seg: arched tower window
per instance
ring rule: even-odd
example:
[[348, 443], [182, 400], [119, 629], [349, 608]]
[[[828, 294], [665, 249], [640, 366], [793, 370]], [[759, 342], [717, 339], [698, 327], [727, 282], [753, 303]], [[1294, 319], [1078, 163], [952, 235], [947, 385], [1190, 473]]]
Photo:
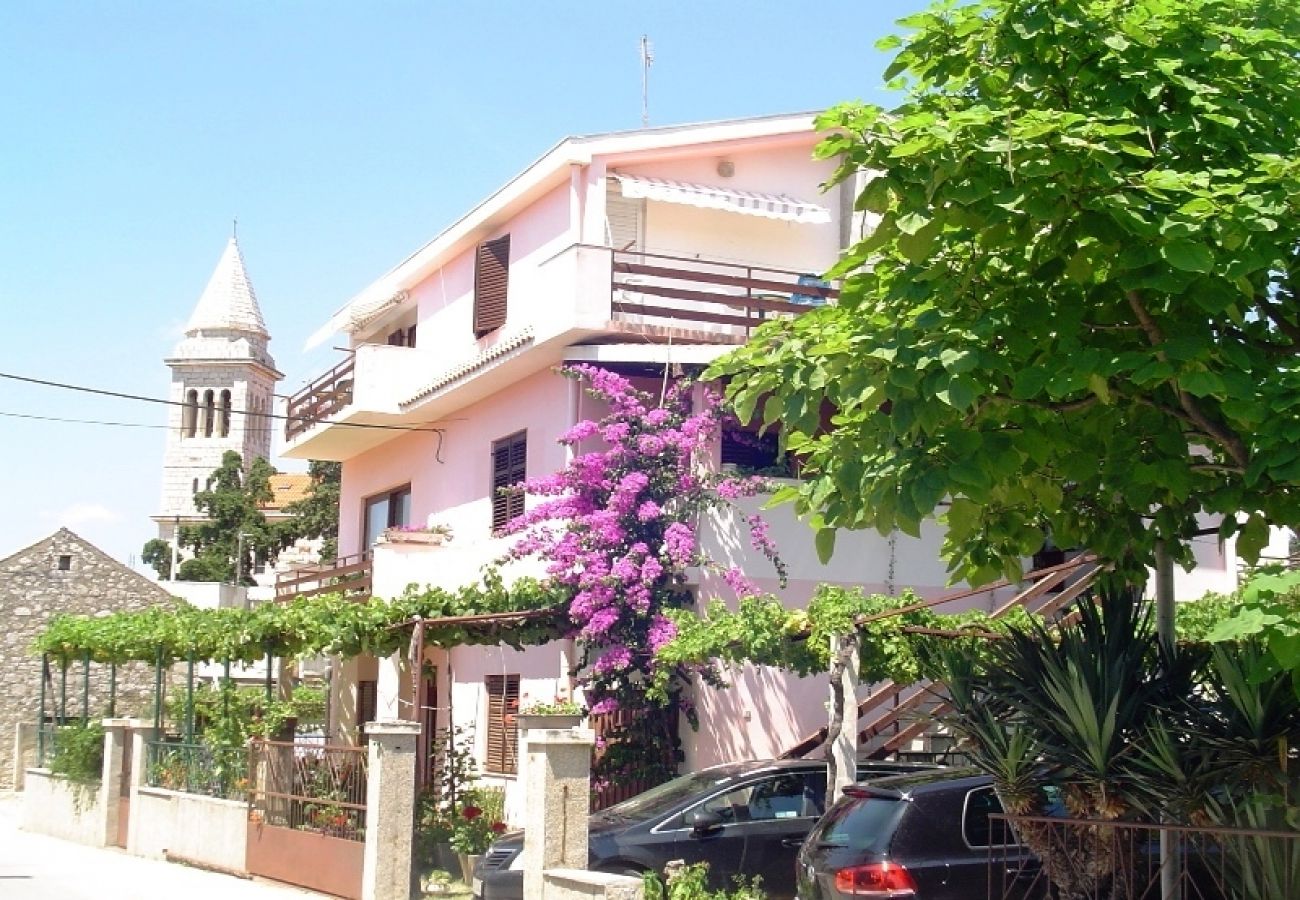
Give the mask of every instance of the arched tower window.
[[198, 411], [198, 394], [196, 390], [192, 389], [187, 392], [182, 415], [182, 434], [186, 437], [193, 438], [196, 434]]
[[231, 393], [228, 389], [221, 392], [221, 401], [219, 413], [219, 431], [220, 437], [225, 438], [229, 436], [230, 428], [231, 404]]
[[204, 437], [212, 437], [214, 428], [215, 406], [214, 392], [208, 389], [204, 394]]

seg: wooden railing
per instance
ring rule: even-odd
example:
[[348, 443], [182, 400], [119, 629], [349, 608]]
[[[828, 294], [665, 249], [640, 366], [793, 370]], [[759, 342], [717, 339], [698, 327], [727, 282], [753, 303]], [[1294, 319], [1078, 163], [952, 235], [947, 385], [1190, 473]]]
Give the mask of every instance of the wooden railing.
[[368, 552], [339, 558], [332, 563], [301, 566], [276, 576], [276, 601], [287, 601], [294, 598], [333, 593], [352, 595], [357, 599], [369, 598], [372, 588], [372, 561]]
[[[931, 729], [935, 717], [950, 711], [951, 707], [942, 685], [925, 678], [911, 684], [900, 684], [890, 680], [879, 682], [858, 704], [858, 750], [865, 755], [882, 758], [895, 754]], [[1014, 609], [1022, 608], [1048, 621], [1061, 616], [1066, 608], [1091, 588], [1099, 572], [1092, 556], [1084, 555], [1064, 563], [1027, 573], [1024, 577], [1031, 585], [991, 611], [990, 618], [1001, 618]], [[930, 607], [968, 598], [1008, 585], [1005, 581], [919, 603], [914, 608]], [[802, 757], [824, 743], [827, 729], [823, 727], [782, 754], [786, 758]], [[896, 611], [877, 616], [894, 615]]]
[[315, 424], [328, 418], [352, 402], [355, 364], [355, 356], [350, 355], [347, 359], [324, 374], [289, 399], [286, 410], [286, 439], [291, 439], [307, 430]]
[[679, 325], [685, 323], [717, 331], [719, 326], [743, 336], [768, 319], [797, 316], [838, 298], [838, 290], [815, 275], [795, 271], [641, 252], [613, 251], [610, 301], [615, 320], [635, 316], [658, 325]]

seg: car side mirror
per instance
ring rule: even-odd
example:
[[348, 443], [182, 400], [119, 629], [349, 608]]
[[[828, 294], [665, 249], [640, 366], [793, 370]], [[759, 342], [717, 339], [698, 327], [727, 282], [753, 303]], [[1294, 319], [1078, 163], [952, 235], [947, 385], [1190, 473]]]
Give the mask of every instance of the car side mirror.
[[698, 808], [691, 811], [687, 817], [687, 822], [695, 836], [701, 836], [713, 833], [720, 829], [723, 824], [723, 819], [718, 813], [706, 809]]

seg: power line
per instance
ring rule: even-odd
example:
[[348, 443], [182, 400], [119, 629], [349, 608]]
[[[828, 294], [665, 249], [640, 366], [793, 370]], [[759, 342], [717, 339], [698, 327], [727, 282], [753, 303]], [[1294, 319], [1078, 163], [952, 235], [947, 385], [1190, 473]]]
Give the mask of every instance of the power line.
[[[0, 378], [59, 389], [129, 400], [186, 408], [192, 405], [185, 402], [103, 389], [0, 372]], [[422, 426], [412, 426], [376, 423], [330, 422], [331, 427], [363, 428], [394, 431], [445, 434], [445, 428]], [[229, 415], [242, 415], [259, 418], [312, 424], [321, 421], [312, 417], [283, 415], [270, 412], [256, 412], [230, 408]], [[145, 427], [171, 427], [167, 426], [140, 426]]]
[[79, 424], [152, 429], [166, 429], [170, 427], [166, 425], [135, 423], [58, 417], [0, 411], [0, 416], [4, 417], [64, 423]]

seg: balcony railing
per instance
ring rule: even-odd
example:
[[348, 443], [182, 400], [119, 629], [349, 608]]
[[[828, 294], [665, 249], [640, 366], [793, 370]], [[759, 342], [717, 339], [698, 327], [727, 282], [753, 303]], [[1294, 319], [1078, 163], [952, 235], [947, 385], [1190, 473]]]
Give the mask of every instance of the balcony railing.
[[286, 411], [286, 439], [291, 440], [317, 423], [325, 420], [351, 403], [353, 397], [355, 357], [350, 355], [346, 360], [328, 371], [289, 399]]
[[302, 566], [278, 575], [276, 581], [276, 601], [283, 602], [296, 598], [331, 593], [339, 593], [359, 599], [369, 598], [372, 588], [373, 563], [368, 552], [352, 556], [340, 557], [333, 563]]
[[612, 264], [611, 305], [614, 318], [626, 321], [632, 317], [647, 324], [702, 327], [713, 332], [720, 326], [737, 336], [747, 336], [751, 330], [769, 319], [795, 317], [838, 298], [838, 289], [814, 275], [794, 271], [649, 253], [614, 251]]

